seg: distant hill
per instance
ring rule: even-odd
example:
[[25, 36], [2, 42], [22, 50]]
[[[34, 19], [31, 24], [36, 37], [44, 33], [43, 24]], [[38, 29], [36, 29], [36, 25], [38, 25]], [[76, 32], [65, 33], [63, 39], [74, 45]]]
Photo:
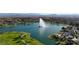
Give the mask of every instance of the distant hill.
[[39, 16], [44, 16], [44, 15], [36, 13], [0, 13], [0, 17], [26, 17]]
[[43, 16], [56, 17], [64, 17], [75, 18], [79, 18], [79, 15], [77, 14], [52, 14], [40, 13], [0, 13], [0, 17], [30, 17], [35, 16], [35, 17], [39, 16]]

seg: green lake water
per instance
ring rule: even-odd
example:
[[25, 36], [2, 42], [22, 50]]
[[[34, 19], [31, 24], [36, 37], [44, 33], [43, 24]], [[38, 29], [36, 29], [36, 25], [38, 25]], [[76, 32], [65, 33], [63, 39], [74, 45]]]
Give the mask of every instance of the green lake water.
[[39, 23], [38, 22], [36, 23], [30, 23], [29, 26], [26, 22], [26, 24], [17, 24], [16, 26], [4, 27], [0, 27], [0, 32], [5, 32], [10, 31], [8, 32], [14, 31], [23, 32], [27, 32], [31, 33], [31, 36], [36, 39], [40, 41], [42, 43], [46, 45], [52, 45], [53, 44], [54, 46], [55, 42], [56, 41], [50, 40], [48, 39], [48, 35], [56, 33], [60, 31], [63, 26], [66, 26], [62, 24], [58, 24], [48, 23], [46, 23], [47, 28], [46, 26], [45, 28], [39, 27]]

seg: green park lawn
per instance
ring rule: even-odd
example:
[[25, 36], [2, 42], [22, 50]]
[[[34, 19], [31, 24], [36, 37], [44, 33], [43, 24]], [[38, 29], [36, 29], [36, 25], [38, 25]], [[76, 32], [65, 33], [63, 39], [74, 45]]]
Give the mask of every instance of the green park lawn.
[[0, 36], [0, 45], [41, 45], [43, 43], [41, 43], [37, 40], [31, 37], [30, 34], [31, 33], [21, 32], [4, 32], [6, 33], [1, 33]]

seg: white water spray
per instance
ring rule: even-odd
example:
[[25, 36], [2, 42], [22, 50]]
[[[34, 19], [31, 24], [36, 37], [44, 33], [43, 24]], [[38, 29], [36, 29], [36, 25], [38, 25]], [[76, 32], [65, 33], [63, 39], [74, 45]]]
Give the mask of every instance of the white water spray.
[[45, 23], [41, 17], [39, 21], [39, 26], [42, 27], [46, 27]]

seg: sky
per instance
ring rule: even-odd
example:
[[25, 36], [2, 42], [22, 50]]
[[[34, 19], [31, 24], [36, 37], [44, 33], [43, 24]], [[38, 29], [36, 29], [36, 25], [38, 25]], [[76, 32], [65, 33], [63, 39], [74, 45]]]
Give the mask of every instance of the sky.
[[49, 13], [58, 14], [79, 14], [79, 1], [77, 0], [0, 0], [0, 13], [46, 13], [51, 14]]

